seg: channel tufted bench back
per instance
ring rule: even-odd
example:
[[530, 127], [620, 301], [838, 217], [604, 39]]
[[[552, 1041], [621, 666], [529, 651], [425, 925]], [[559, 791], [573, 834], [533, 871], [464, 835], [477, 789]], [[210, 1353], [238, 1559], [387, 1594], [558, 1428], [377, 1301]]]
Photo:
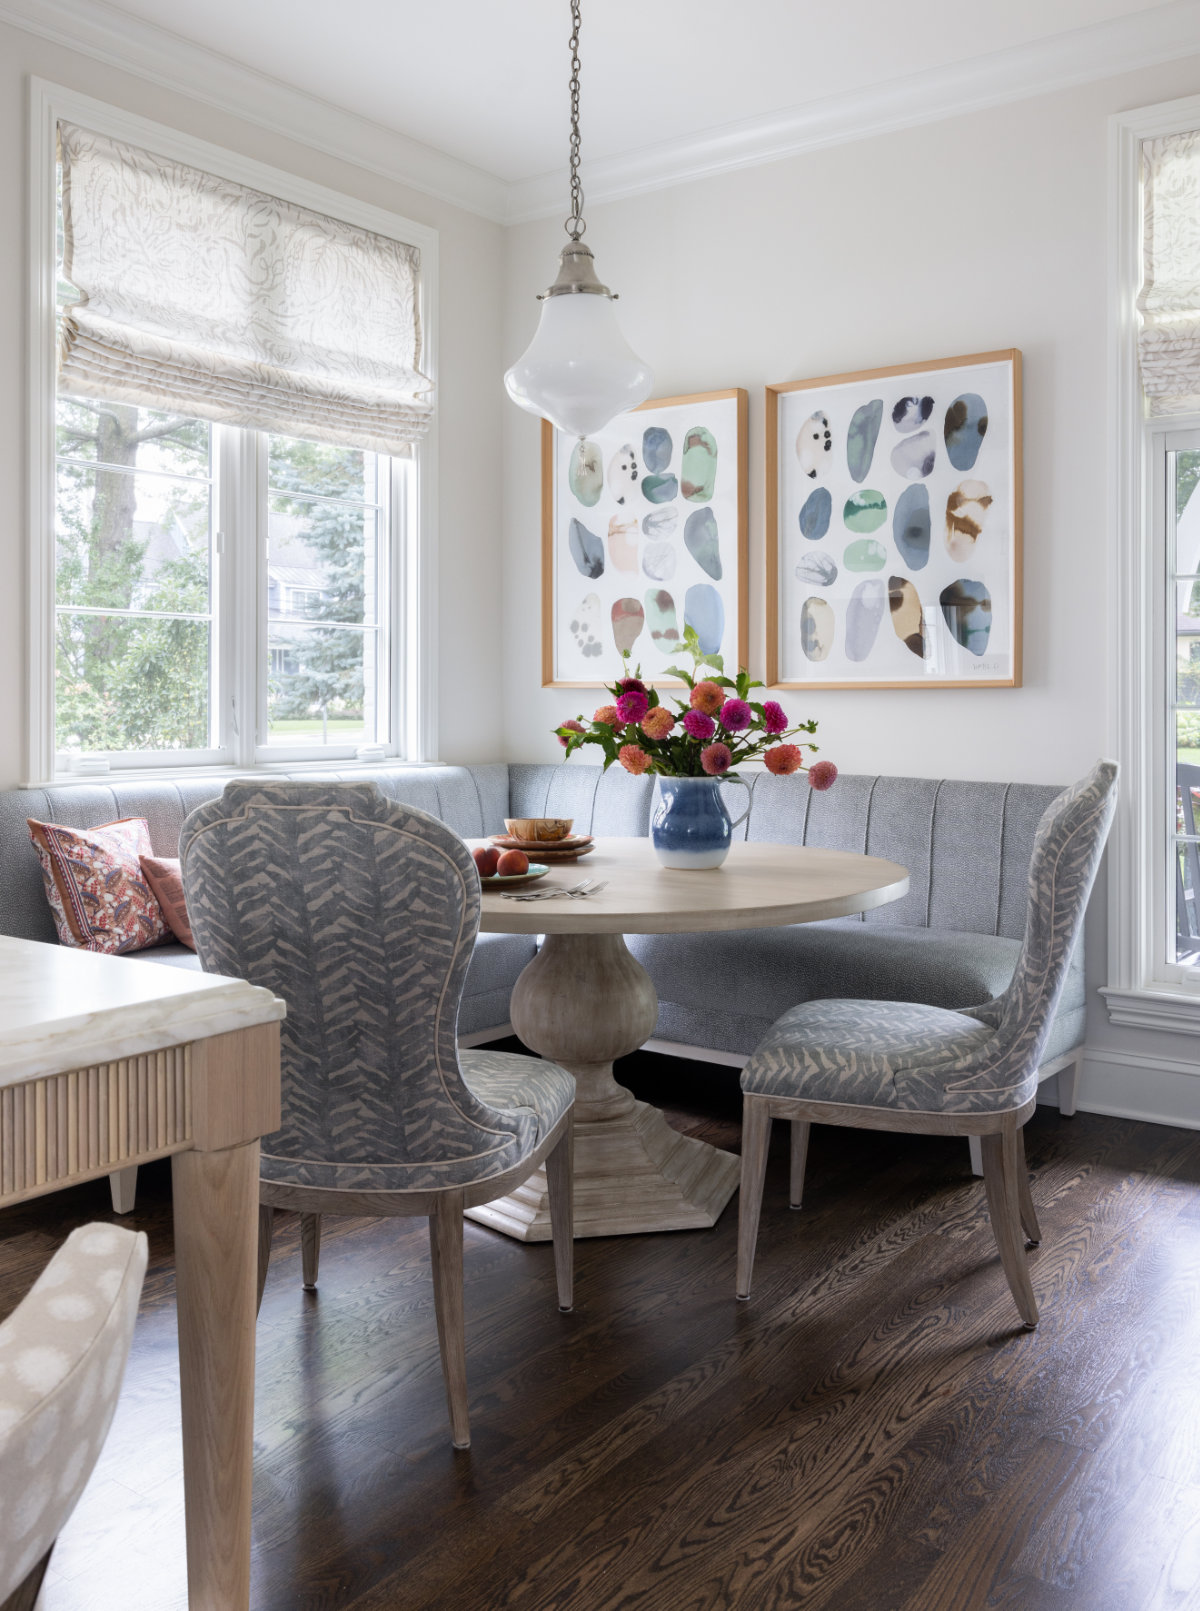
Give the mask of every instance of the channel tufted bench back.
[[[0, 934], [54, 943], [56, 935], [37, 859], [30, 842], [26, 821], [28, 817], [84, 828], [125, 817], [145, 817], [156, 855], [176, 856], [182, 823], [192, 810], [221, 794], [231, 775], [194, 780], [80, 785], [0, 792]], [[344, 774], [298, 770], [272, 776], [375, 782], [389, 799], [424, 810], [442, 820], [466, 839], [503, 831], [508, 807], [508, 769], [503, 763], [468, 767], [402, 767]]]
[[[734, 833], [753, 841], [801, 844], [873, 855], [900, 863], [910, 870], [910, 890], [904, 898], [852, 920], [883, 926], [917, 926], [1022, 939], [1028, 902], [1028, 880], [1035, 833], [1044, 810], [1061, 790], [1048, 786], [842, 774], [831, 791], [813, 792], [802, 778], [751, 774], [752, 802], [749, 820]], [[648, 833], [653, 790], [651, 778], [634, 779], [615, 767], [572, 765], [514, 765], [510, 767], [511, 814], [572, 816], [578, 831], [630, 835]], [[746, 792], [734, 784], [723, 787], [732, 817], [745, 808]]]

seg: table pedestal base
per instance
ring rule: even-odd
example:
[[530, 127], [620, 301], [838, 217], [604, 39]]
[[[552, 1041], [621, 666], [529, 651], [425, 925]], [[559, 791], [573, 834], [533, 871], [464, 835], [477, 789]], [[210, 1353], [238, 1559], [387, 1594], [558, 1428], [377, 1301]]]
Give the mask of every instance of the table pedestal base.
[[[673, 1130], [658, 1109], [636, 1100], [628, 1113], [610, 1121], [575, 1121], [574, 1232], [576, 1238], [713, 1227], [738, 1185], [740, 1159]], [[468, 1217], [525, 1242], [548, 1241], [551, 1234], [545, 1170], [541, 1167], [511, 1195], [468, 1211]]]
[[[512, 1025], [527, 1046], [571, 1072], [576, 1080], [574, 1227], [576, 1238], [712, 1227], [738, 1185], [739, 1158], [673, 1130], [659, 1109], [638, 1101], [613, 1079], [612, 1060], [639, 1048], [655, 1031], [658, 1001], [648, 976], [617, 934], [551, 934], [517, 981], [512, 1000]], [[526, 1242], [551, 1239], [545, 1172], [540, 1169], [513, 1194], [469, 1211], [470, 1218]]]

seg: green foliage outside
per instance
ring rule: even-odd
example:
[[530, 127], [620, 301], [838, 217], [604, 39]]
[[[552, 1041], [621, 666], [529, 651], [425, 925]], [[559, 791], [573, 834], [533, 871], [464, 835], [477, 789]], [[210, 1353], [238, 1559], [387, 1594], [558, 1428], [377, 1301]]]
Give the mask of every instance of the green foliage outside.
[[209, 581], [209, 492], [206, 480], [145, 478], [157, 529], [169, 531], [180, 553], [148, 563], [152, 537], [136, 533], [143, 479], [127, 472], [148, 464], [207, 476], [209, 428], [206, 424], [120, 404], [83, 404], [64, 399], [59, 404], [59, 452], [74, 458], [117, 468], [113, 472], [70, 463], [59, 466], [56, 593], [59, 605], [99, 609], [165, 612], [159, 617], [59, 612], [56, 651], [56, 725], [58, 747], [88, 751], [158, 750], [209, 747], [209, 628], [206, 621], [168, 618], [175, 612], [206, 612]]
[[[302, 616], [323, 624], [300, 628], [272, 627], [272, 643], [289, 649], [298, 668], [290, 675], [271, 675], [268, 686], [268, 716], [272, 737], [286, 737], [285, 722], [295, 735], [296, 724], [318, 719], [323, 740], [350, 726], [361, 735], [364, 715], [364, 636], [328, 623], [363, 623], [366, 618], [367, 545], [364, 541], [364, 454], [359, 450], [279, 437], [270, 438], [271, 516], [291, 516], [303, 524], [299, 539], [318, 561], [322, 577], [320, 595], [307, 601]], [[316, 502], [304, 493], [347, 498], [347, 502]]]

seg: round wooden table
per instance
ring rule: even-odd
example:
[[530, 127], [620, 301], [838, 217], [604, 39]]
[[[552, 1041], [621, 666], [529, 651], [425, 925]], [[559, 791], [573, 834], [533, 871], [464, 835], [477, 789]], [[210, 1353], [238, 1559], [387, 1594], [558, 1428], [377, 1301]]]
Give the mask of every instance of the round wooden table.
[[[556, 865], [529, 890], [572, 886], [587, 877], [607, 882], [599, 895], [521, 903], [487, 891], [482, 899], [482, 931], [544, 934], [545, 942], [517, 980], [512, 999], [511, 1023], [525, 1045], [574, 1074], [577, 1085], [575, 1140], [575, 1235], [594, 1236], [711, 1227], [738, 1185], [739, 1158], [671, 1129], [661, 1111], [636, 1099], [613, 1078], [613, 1060], [634, 1051], [655, 1034], [658, 1006], [654, 985], [624, 944], [623, 934], [737, 930], [808, 922], [863, 912], [899, 898], [909, 889], [907, 869], [883, 859], [829, 850], [762, 843], [736, 843], [721, 869], [697, 871], [662, 868], [647, 838], [607, 838], [578, 862]], [[550, 1226], [544, 1171], [540, 1170], [513, 1195], [469, 1211], [470, 1217], [524, 1241], [549, 1240]]]

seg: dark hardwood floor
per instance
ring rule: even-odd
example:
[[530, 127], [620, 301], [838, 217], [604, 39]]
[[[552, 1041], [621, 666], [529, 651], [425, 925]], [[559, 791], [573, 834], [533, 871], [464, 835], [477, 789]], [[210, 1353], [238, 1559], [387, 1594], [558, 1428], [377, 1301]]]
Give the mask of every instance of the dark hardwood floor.
[[[804, 1213], [787, 1210], [785, 1135], [777, 1125], [751, 1303], [733, 1301], [736, 1198], [715, 1230], [577, 1243], [576, 1312], [557, 1314], [550, 1247], [523, 1247], [468, 1223], [466, 1268], [473, 1449], [451, 1450], [436, 1345], [424, 1222], [327, 1221], [319, 1293], [301, 1291], [298, 1220], [281, 1214], [259, 1328], [254, 1591], [255, 1611], [785, 1611], [983, 1611], [1172, 1611], [1200, 1607], [1200, 1133], [1041, 1109], [1026, 1132], [1044, 1244], [1031, 1256], [1043, 1320], [1036, 1334], [1020, 1332], [964, 1142], [815, 1129]], [[144, 1170], [134, 1224], [149, 1232], [152, 1262], [124, 1395], [101, 1463], [52, 1560], [43, 1611], [172, 1611], [185, 1603], [168, 1168]], [[623, 1077], [689, 1131], [736, 1150], [738, 1101], [732, 1072], [647, 1056], [627, 1060]], [[7, 1211], [0, 1219], [0, 1311], [11, 1308], [72, 1225], [110, 1215], [103, 1182]]]

